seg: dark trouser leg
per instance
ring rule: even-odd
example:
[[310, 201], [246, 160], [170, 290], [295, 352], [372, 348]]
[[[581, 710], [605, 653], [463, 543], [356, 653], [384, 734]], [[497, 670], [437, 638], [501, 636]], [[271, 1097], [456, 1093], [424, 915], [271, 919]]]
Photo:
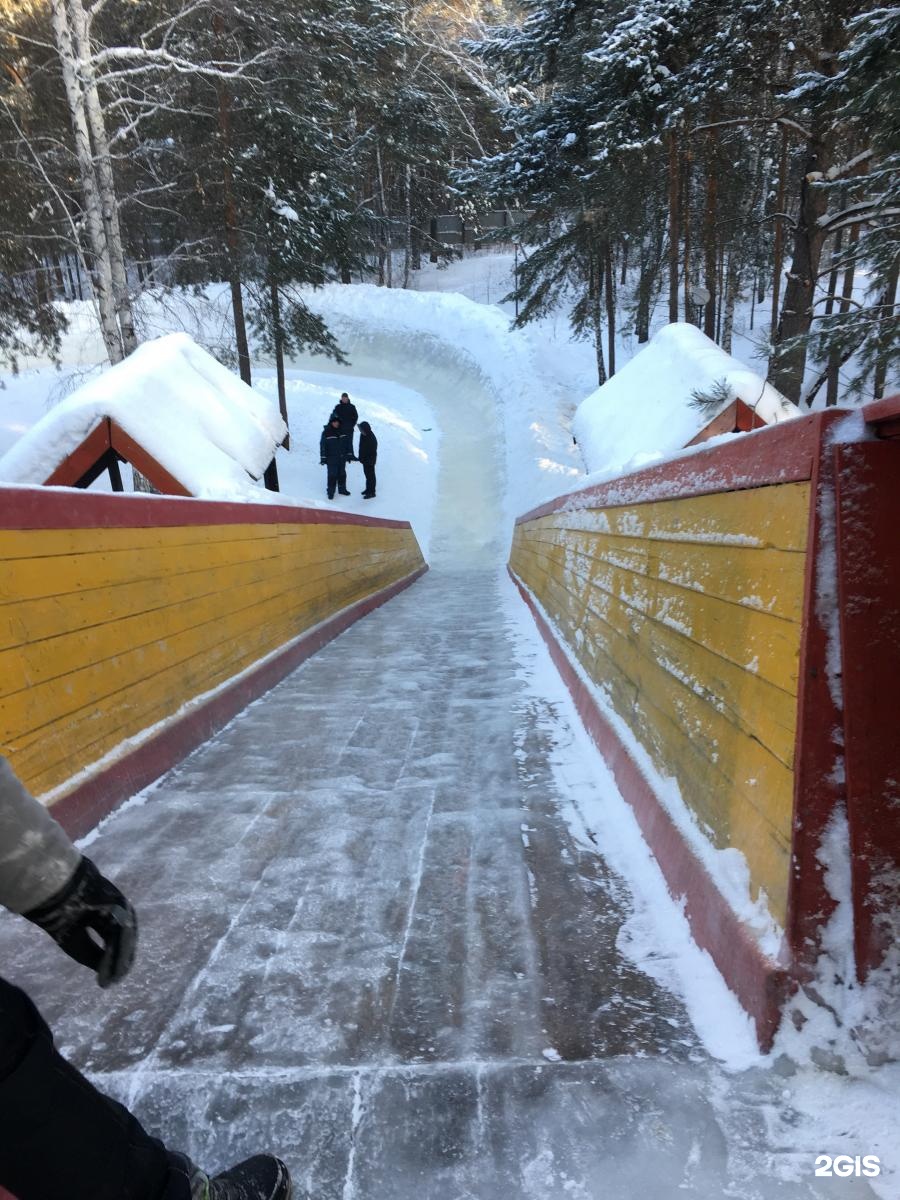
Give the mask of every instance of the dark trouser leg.
[[374, 464], [364, 463], [363, 466], [366, 484], [366, 492], [374, 497], [376, 491], [376, 476]]
[[26, 994], [0, 978], [0, 1183], [20, 1200], [191, 1200], [187, 1178], [173, 1168], [164, 1145], [150, 1136], [124, 1107], [101, 1093], [56, 1052], [49, 1029]]
[[343, 492], [347, 490], [346, 471], [346, 463], [342, 462], [339, 467], [338, 482], [338, 490]]
[[329, 498], [333, 498], [339, 479], [339, 469], [338, 464], [329, 462], [327, 465], [327, 493]]

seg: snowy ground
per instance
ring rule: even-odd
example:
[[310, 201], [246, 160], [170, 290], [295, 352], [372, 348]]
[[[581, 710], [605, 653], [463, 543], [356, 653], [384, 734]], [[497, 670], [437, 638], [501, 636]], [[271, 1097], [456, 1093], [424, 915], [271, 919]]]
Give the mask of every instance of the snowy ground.
[[[134, 975], [106, 994], [29, 928], [10, 917], [0, 922], [3, 971], [33, 992], [73, 1058], [171, 1141], [216, 1167], [264, 1144], [285, 1154], [306, 1194], [327, 1200], [494, 1200], [592, 1200], [640, 1197], [896, 1197], [900, 1192], [895, 1132], [900, 1125], [897, 1068], [872, 1069], [849, 1057], [842, 1075], [811, 1066], [809, 1041], [786, 1034], [771, 1057], [758, 1056], [746, 1018], [693, 943], [627, 808], [584, 732], [527, 614], [502, 572], [511, 514], [564, 487], [575, 469], [565, 421], [592, 383], [583, 347], [570, 347], [562, 324], [507, 339], [500, 314], [479, 308], [495, 278], [457, 263], [434, 277], [467, 288], [471, 300], [398, 293], [333, 288], [321, 297], [354, 363], [350, 371], [315, 361], [293, 364], [289, 402], [302, 454], [280, 471], [296, 496], [322, 499], [316, 438], [335, 394], [346, 387], [389, 447], [379, 466], [379, 510], [419, 518], [433, 568], [424, 580], [344, 634], [162, 781], [115, 814], [89, 839], [92, 856], [121, 883], [140, 909], [144, 941]], [[815, 1157], [878, 1154], [884, 1171], [877, 1179], [815, 1177]], [[0, 394], [6, 437], [28, 419], [39, 375]]]

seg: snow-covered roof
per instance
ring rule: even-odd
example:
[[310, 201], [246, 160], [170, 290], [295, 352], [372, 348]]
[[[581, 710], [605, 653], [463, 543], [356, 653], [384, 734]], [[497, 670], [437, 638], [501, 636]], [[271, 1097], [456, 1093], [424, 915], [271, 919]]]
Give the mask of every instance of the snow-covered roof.
[[252, 389], [183, 333], [174, 333], [142, 344], [132, 355], [87, 383], [48, 412], [19, 439], [0, 460], [0, 482], [42, 484], [104, 418], [111, 418], [195, 497], [225, 499], [260, 499], [260, 491], [252, 482], [264, 472], [287, 429], [272, 399]]
[[[764, 378], [725, 352], [691, 323], [675, 323], [664, 326], [634, 358], [578, 406], [572, 427], [589, 472], [618, 472], [665, 456], [685, 446], [736, 398], [744, 401], [767, 425], [798, 416], [798, 409], [773, 388]], [[706, 393], [724, 381], [728, 387], [719, 404], [701, 412], [691, 394]]]

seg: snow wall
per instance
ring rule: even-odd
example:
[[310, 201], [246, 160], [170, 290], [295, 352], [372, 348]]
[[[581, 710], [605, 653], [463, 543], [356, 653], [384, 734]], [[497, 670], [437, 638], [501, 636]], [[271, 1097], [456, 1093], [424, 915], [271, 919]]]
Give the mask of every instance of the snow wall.
[[861, 416], [830, 412], [761, 430], [559, 498], [518, 519], [509, 568], [531, 608], [592, 735], [611, 765], [676, 896], [683, 896], [694, 933], [755, 1021], [762, 1045], [771, 1044], [786, 999], [798, 981], [813, 974], [828, 939], [827, 923], [850, 911], [858, 975], [880, 964], [894, 939], [900, 903], [900, 827], [888, 810], [900, 800], [900, 745], [890, 724], [900, 707], [900, 543], [890, 529], [900, 502], [900, 437], [884, 440], [900, 423], [900, 398], [893, 419], [865, 426]]
[[342, 629], [413, 581], [426, 567], [409, 523], [299, 507], [98, 494], [64, 489], [0, 487], [0, 749], [31, 792], [41, 796], [71, 833], [83, 833], [113, 805], [151, 781]]

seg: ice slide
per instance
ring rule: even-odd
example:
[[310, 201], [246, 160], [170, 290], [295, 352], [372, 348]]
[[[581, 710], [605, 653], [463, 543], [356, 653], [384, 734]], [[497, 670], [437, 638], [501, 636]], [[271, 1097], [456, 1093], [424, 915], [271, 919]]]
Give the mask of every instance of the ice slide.
[[[117, 990], [101, 992], [74, 966], [11, 919], [0, 922], [0, 950], [8, 976], [27, 985], [55, 1029], [61, 1046], [99, 1085], [131, 1103], [147, 1125], [212, 1168], [266, 1146], [282, 1154], [295, 1172], [298, 1193], [322, 1200], [599, 1200], [606, 1197], [825, 1197], [810, 1169], [819, 1146], [790, 1101], [791, 1082], [770, 1069], [727, 1075], [703, 1047], [681, 999], [622, 950], [650, 919], [646, 906], [578, 832], [577, 796], [596, 786], [562, 694], [542, 688], [541, 647], [528, 633], [502, 569], [506, 540], [502, 442], [479, 371], [443, 346], [385, 336], [349, 346], [356, 372], [398, 377], [429, 396], [443, 428], [442, 466], [429, 576], [330, 644], [153, 788], [118, 811], [90, 839], [92, 854], [140, 908], [142, 943], [135, 971]], [[841, 1195], [873, 1196], [868, 1181], [851, 1180]], [[673, 948], [649, 940], [644, 958], [664, 960]]]

